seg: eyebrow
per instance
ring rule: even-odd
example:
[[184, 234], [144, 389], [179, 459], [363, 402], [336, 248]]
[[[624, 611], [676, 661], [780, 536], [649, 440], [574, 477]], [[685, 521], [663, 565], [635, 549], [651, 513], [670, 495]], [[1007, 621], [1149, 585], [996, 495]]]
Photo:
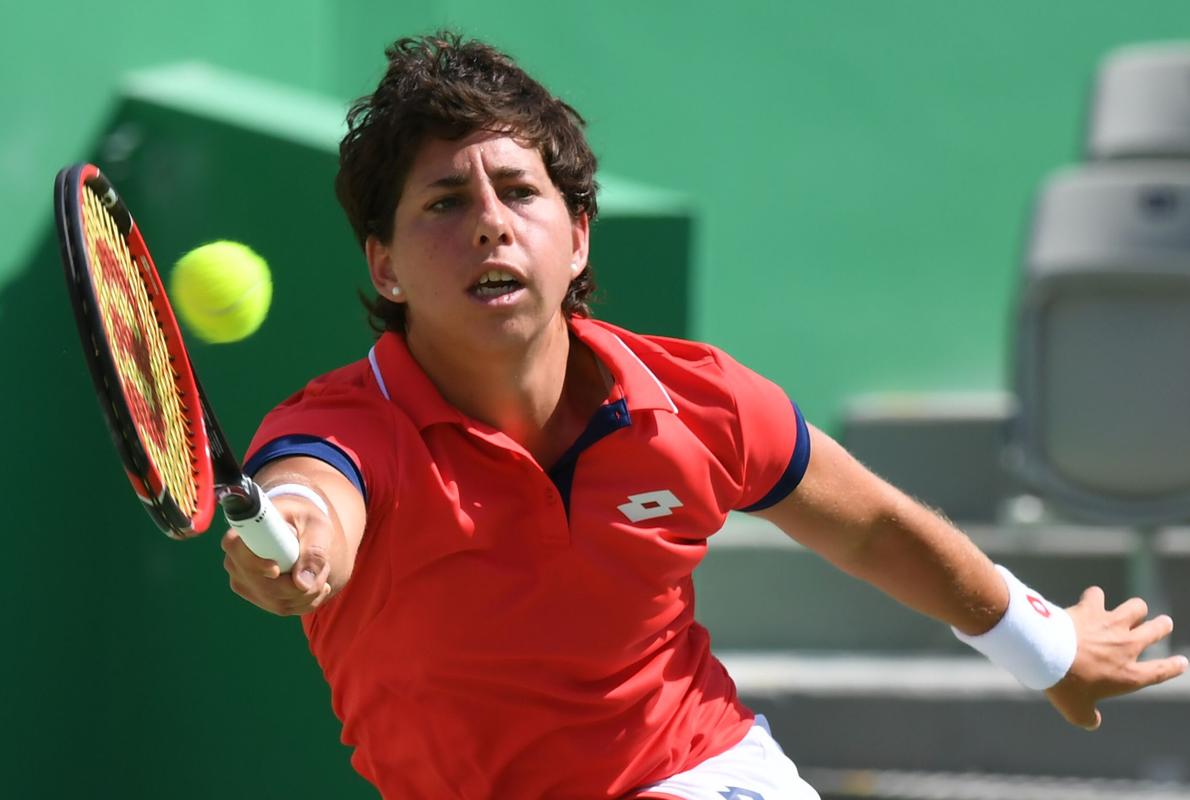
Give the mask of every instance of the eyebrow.
[[[450, 188], [458, 188], [466, 185], [470, 178], [470, 172], [456, 172], [444, 176], [426, 185], [427, 189]], [[526, 174], [526, 170], [514, 167], [501, 167], [494, 170], [490, 175], [492, 181], [500, 181], [523, 178]]]

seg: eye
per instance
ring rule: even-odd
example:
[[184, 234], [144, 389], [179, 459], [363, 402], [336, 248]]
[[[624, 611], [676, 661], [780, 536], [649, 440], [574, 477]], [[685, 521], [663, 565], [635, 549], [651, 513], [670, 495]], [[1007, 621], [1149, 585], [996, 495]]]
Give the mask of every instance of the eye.
[[463, 201], [459, 195], [452, 194], [441, 197], [429, 203], [425, 207], [427, 211], [434, 212], [442, 212], [456, 208], [462, 205]]
[[514, 202], [523, 202], [529, 200], [538, 195], [536, 188], [530, 185], [524, 184], [509, 186], [504, 192], [504, 195], [507, 200]]

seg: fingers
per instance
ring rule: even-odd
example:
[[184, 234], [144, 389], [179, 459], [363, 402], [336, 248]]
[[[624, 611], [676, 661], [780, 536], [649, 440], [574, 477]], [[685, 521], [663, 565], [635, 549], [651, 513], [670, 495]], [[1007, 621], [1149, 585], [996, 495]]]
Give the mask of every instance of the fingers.
[[242, 540], [239, 535], [234, 529], [230, 529], [221, 540], [221, 546], [226, 554], [224, 565], [227, 570], [231, 572], [230, 564], [234, 564], [238, 572], [270, 578], [277, 578], [281, 573], [279, 565], [274, 561], [262, 558], [253, 553]]
[[233, 592], [266, 611], [283, 616], [304, 614], [320, 606], [334, 592], [329, 580], [330, 566], [326, 547], [312, 528], [309, 536], [302, 538], [298, 562], [290, 574], [283, 575], [276, 562], [258, 557], [250, 551], [234, 530], [228, 531], [220, 543], [225, 552], [224, 567], [229, 577], [229, 584]]
[[276, 507], [299, 534], [299, 558], [289, 574], [283, 574], [276, 562], [261, 558], [252, 553], [233, 529], [223, 537], [222, 545], [226, 554], [224, 563], [232, 590], [248, 601], [269, 612], [280, 615], [297, 615], [307, 613], [321, 606], [335, 592], [330, 580], [332, 570], [331, 553], [336, 531], [330, 519], [312, 507], [308, 500], [282, 495], [275, 500]]
[[1137, 597], [1133, 597], [1123, 603], [1113, 610], [1112, 615], [1126, 621], [1130, 627], [1135, 627], [1144, 621], [1149, 612], [1148, 604], [1141, 598]]
[[1185, 673], [1190, 666], [1190, 661], [1183, 654], [1164, 658], [1138, 662], [1135, 667], [1136, 679], [1141, 687], [1152, 686], [1169, 680]]
[[1173, 629], [1173, 620], [1167, 615], [1160, 615], [1150, 620], [1144, 621], [1139, 624], [1134, 624], [1133, 633], [1142, 649], [1150, 646], [1170, 635]]
[[1167, 638], [1173, 630], [1173, 622], [1168, 615], [1162, 614], [1146, 620], [1150, 610], [1144, 599], [1132, 598], [1110, 610], [1105, 607], [1103, 591], [1097, 587], [1091, 587], [1084, 592], [1078, 604], [1068, 610], [1076, 630], [1079, 650], [1065, 678], [1047, 691], [1049, 699], [1068, 721], [1087, 730], [1097, 729], [1102, 720], [1096, 705], [1104, 699], [1134, 692], [1179, 676], [1190, 670], [1190, 661], [1182, 655], [1145, 661], [1138, 660], [1145, 649]]

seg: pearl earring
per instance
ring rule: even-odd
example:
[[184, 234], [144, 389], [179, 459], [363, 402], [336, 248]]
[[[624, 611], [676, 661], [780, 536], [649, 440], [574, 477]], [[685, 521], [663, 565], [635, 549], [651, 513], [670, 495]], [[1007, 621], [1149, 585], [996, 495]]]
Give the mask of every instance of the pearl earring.
[[395, 285], [391, 287], [391, 293], [394, 298], [399, 297], [402, 291], [399, 286]]
[[577, 262], [571, 262], [570, 267], [571, 271], [576, 274], [581, 270]]

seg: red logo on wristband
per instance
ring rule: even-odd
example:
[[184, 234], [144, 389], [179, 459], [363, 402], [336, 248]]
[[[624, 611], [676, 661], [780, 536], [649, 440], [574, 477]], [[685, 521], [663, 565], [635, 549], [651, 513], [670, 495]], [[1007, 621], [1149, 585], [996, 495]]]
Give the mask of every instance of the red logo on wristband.
[[1030, 604], [1037, 613], [1046, 618], [1050, 617], [1051, 612], [1047, 605], [1041, 598], [1031, 595], [1026, 595], [1027, 599]]

